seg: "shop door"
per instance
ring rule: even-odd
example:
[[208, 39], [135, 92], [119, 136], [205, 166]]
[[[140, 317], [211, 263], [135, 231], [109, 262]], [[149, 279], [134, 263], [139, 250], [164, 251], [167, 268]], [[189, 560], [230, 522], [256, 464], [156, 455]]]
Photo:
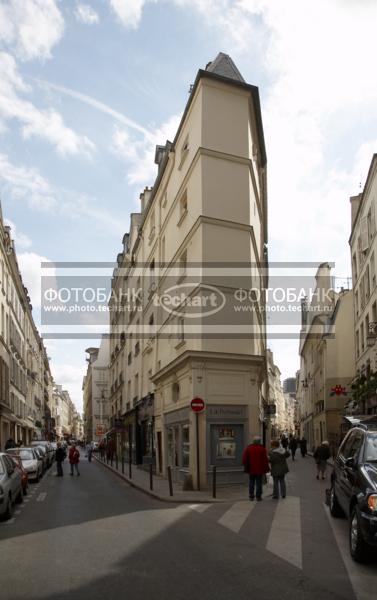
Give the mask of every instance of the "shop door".
[[178, 481], [179, 471], [179, 427], [177, 426], [167, 427], [167, 466], [171, 466], [173, 480]]

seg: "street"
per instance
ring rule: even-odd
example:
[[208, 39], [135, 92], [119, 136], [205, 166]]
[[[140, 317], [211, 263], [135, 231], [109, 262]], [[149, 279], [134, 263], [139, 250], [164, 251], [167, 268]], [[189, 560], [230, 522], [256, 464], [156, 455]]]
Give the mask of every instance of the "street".
[[98, 463], [90, 463], [82, 456], [80, 466], [81, 476], [70, 477], [66, 462], [64, 478], [56, 478], [54, 465], [39, 484], [31, 486], [31, 492], [17, 509], [11, 521], [0, 525], [1, 570], [0, 575], [0, 596], [9, 600], [66, 599], [96, 599], [125, 597], [129, 599], [156, 598], [245, 599], [255, 598], [266, 600], [278, 595], [279, 599], [299, 594], [301, 599], [347, 599], [370, 600], [374, 597], [377, 581], [377, 559], [367, 566], [359, 566], [348, 559], [346, 520], [329, 522], [328, 511], [323, 502], [326, 483], [315, 479], [312, 458], [289, 460], [288, 498], [276, 502], [266, 495], [262, 503], [249, 503], [245, 489], [245, 502], [189, 505], [159, 502], [131, 488]]

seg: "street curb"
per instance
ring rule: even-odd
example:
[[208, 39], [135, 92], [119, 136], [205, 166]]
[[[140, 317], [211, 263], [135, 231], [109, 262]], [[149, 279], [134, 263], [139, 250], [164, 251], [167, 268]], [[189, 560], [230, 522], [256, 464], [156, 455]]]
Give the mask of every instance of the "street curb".
[[223, 500], [215, 498], [206, 499], [200, 498], [196, 498], [176, 499], [176, 496], [168, 497], [162, 496], [152, 491], [145, 488], [131, 480], [110, 465], [103, 462], [95, 456], [92, 457], [100, 464], [108, 469], [132, 487], [138, 490], [155, 499], [159, 500], [163, 502], [185, 504], [203, 504], [222, 503], [229, 502], [229, 499]]

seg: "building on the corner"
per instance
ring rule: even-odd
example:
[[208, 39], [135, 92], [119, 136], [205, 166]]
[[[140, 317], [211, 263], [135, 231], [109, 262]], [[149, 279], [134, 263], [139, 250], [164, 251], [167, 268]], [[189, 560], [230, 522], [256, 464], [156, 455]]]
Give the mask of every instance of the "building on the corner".
[[[131, 215], [130, 231], [124, 236], [122, 252], [118, 256], [112, 282], [113, 297], [122, 295], [127, 305], [134, 290], [141, 290], [129, 310], [110, 308], [111, 321], [110, 358], [111, 432], [116, 437], [119, 451], [131, 452], [133, 461], [141, 465], [153, 463], [158, 474], [166, 475], [169, 466], [175, 480], [204, 486], [209, 484], [213, 465], [217, 467], [218, 481], [233, 482], [242, 479], [241, 457], [243, 448], [255, 433], [265, 434], [266, 374], [265, 297], [260, 291], [267, 283], [267, 218], [266, 157], [258, 89], [246, 83], [230, 57], [221, 53], [205, 69], [198, 72], [174, 140], [156, 148], [157, 178], [152, 188], [146, 188], [140, 196], [142, 212]], [[241, 288], [253, 290], [253, 311], [235, 313], [235, 292]], [[195, 397], [203, 400], [206, 408], [198, 417], [198, 435], [191, 402]], [[214, 286], [217, 294], [211, 296], [209, 286]], [[196, 305], [201, 312], [194, 316]]]
[[349, 241], [352, 265], [352, 277], [354, 293], [354, 317], [356, 366], [355, 371], [355, 379], [353, 383], [353, 401], [349, 403], [348, 410], [349, 414], [377, 414], [377, 347], [376, 343], [377, 335], [377, 291], [376, 282], [377, 274], [376, 270], [377, 250], [376, 221], [377, 189], [377, 154], [374, 154], [363, 191], [350, 199], [351, 203], [351, 233]]
[[95, 347], [91, 347], [86, 350], [88, 355], [87, 362], [87, 371], [83, 380], [83, 435], [86, 441], [100, 441], [109, 430], [110, 426], [109, 385], [109, 348], [110, 346], [108, 337], [103, 336], [99, 348]]
[[330, 264], [324, 263], [319, 266], [316, 276], [316, 286], [311, 304], [302, 303], [302, 323], [300, 337], [300, 370], [298, 378], [297, 397], [300, 406], [301, 432], [307, 439], [309, 448], [313, 448], [323, 441], [328, 439], [334, 452], [340, 441], [342, 416], [347, 402], [351, 394], [351, 386], [354, 375], [354, 333], [352, 325], [353, 311], [353, 295], [352, 290], [335, 291]]

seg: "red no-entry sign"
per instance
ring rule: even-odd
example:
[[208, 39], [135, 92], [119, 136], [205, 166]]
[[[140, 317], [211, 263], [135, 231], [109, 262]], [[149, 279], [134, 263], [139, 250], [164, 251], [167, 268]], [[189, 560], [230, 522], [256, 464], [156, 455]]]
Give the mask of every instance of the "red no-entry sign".
[[201, 398], [197, 397], [191, 401], [191, 408], [194, 412], [198, 413], [203, 411], [205, 407], [205, 403]]

